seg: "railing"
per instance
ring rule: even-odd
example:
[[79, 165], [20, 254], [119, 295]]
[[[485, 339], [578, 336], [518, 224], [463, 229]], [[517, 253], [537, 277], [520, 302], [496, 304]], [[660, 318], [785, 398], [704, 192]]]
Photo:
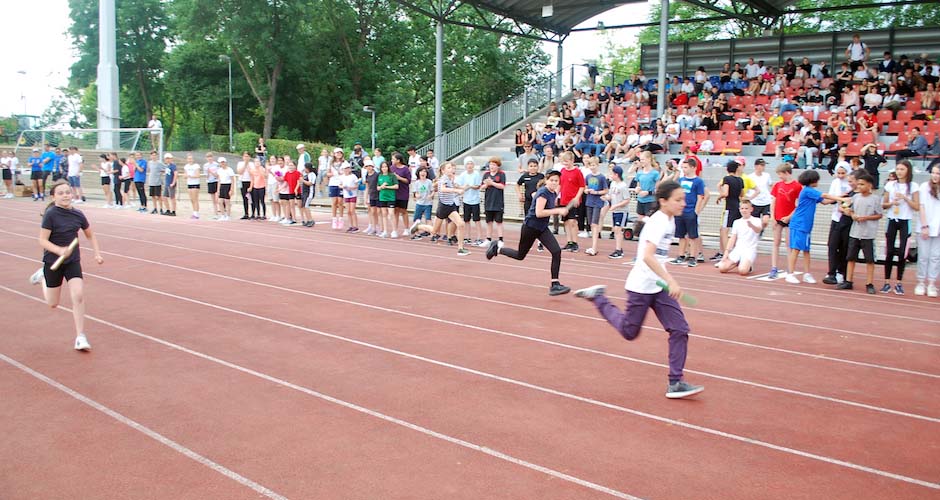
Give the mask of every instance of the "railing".
[[[572, 65], [558, 73], [541, 77], [517, 94], [506, 99], [476, 115], [467, 122], [425, 142], [417, 148], [418, 153], [424, 155], [430, 149], [434, 149], [436, 140], [440, 140], [436, 154], [440, 158], [451, 159], [472, 148], [526, 117], [531, 113], [546, 106], [553, 100], [557, 101], [570, 94], [573, 88], [583, 85], [587, 80], [587, 68], [580, 65]], [[562, 77], [561, 95], [557, 93], [556, 85], [558, 77]]]

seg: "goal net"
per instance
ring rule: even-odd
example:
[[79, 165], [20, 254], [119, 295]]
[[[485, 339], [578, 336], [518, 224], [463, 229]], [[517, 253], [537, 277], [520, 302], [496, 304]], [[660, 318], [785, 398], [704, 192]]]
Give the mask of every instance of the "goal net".
[[133, 128], [122, 128], [120, 129], [41, 129], [22, 131], [16, 143], [16, 153], [25, 148], [27, 152], [33, 148], [42, 149], [46, 144], [64, 149], [74, 146], [83, 152], [88, 151], [114, 152], [121, 153], [156, 150], [162, 158], [163, 148], [163, 129]]

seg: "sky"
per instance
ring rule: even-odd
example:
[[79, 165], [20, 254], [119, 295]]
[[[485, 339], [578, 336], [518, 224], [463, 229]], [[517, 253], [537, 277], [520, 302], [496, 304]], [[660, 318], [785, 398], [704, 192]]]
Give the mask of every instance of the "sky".
[[[13, 21], [4, 23], [4, 38], [13, 49], [5, 51], [3, 64], [0, 64], [0, 117], [14, 114], [41, 115], [57, 93], [56, 89], [67, 85], [70, 67], [77, 58], [66, 32], [70, 25], [67, 0], [0, 0], [2, 18]], [[568, 36], [563, 45], [563, 65], [579, 64], [595, 58], [602, 47], [600, 37], [594, 32], [578, 32]], [[616, 8], [583, 23], [581, 27], [596, 26], [600, 20], [607, 25], [625, 24], [647, 19], [648, 3], [636, 3]], [[638, 29], [611, 30], [618, 44], [634, 43]], [[545, 43], [544, 48], [554, 59], [548, 69], [555, 71], [556, 43]], [[37, 37], [36, 26], [43, 26], [42, 35]]]

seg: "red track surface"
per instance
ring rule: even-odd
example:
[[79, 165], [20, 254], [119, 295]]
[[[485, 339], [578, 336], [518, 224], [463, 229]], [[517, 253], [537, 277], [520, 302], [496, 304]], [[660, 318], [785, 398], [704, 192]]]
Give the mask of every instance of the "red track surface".
[[[822, 286], [793, 286], [718, 275], [712, 267], [670, 269], [700, 303], [686, 312], [693, 329], [686, 378], [708, 387], [696, 400], [665, 400], [666, 338], [652, 314], [638, 341], [626, 343], [581, 299], [547, 296], [548, 256], [533, 253], [522, 263], [501, 257], [487, 263], [481, 250], [460, 259], [445, 245], [350, 236], [324, 228], [284, 228], [272, 223], [191, 221], [86, 208], [107, 260], [100, 268], [84, 253], [91, 353], [73, 352], [70, 312], [48, 310], [24, 278], [38, 266], [38, 204], [18, 201], [0, 204], [0, 313], [8, 326], [0, 355], [0, 498], [249, 498], [392, 499], [773, 498], [940, 498], [940, 405], [935, 388], [940, 377], [940, 318], [936, 300], [837, 292]], [[574, 288], [604, 282], [619, 303], [627, 267], [604, 258], [565, 254], [561, 281]]]

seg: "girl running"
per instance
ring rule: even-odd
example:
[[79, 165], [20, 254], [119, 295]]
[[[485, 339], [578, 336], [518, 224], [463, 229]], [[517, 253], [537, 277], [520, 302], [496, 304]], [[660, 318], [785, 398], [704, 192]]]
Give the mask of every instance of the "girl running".
[[[449, 221], [455, 225], [457, 238], [458, 256], [465, 256], [471, 253], [464, 248], [463, 232], [465, 223], [458, 212], [456, 196], [463, 193], [463, 189], [455, 187], [455, 165], [451, 162], [446, 162], [441, 168], [442, 174], [438, 180], [439, 203], [433, 227], [425, 224], [420, 224], [415, 220], [410, 229], [412, 236], [420, 230], [437, 234], [441, 228], [442, 223]], [[391, 225], [391, 219], [387, 222]], [[496, 240], [491, 244], [497, 244]]]
[[564, 206], [555, 208], [559, 190], [561, 173], [557, 171], [550, 171], [546, 175], [544, 186], [540, 187], [532, 197], [533, 201], [521, 227], [519, 246], [517, 250], [506, 247], [499, 248], [498, 241], [491, 241], [486, 252], [486, 257], [490, 260], [499, 253], [516, 260], [524, 260], [536, 239], [551, 253], [551, 282], [549, 290], [549, 296], [565, 294], [569, 292], [570, 288], [561, 284], [559, 280], [561, 257], [561, 250], [555, 237], [549, 229], [549, 220], [552, 215], [558, 215], [562, 216], [568, 213], [568, 207]]
[[[905, 267], [910, 226], [914, 211], [919, 208], [918, 184], [913, 181], [913, 169], [911, 163], [907, 160], [899, 160], [896, 166], [895, 171], [898, 178], [897, 182], [885, 184], [882, 206], [888, 219], [886, 230], [886, 252], [884, 268], [885, 283], [881, 289], [881, 293], [889, 293], [892, 289], [890, 283], [892, 267], [896, 267], [896, 280], [893, 289], [895, 294], [900, 295], [905, 294], [901, 283]], [[899, 239], [899, 244], [895, 243]]]
[[[666, 397], [672, 399], [688, 397], [703, 391], [705, 387], [689, 384], [683, 380], [683, 370], [686, 360], [689, 326], [677, 300], [683, 295], [679, 284], [668, 272], [663, 265], [667, 260], [675, 229], [674, 217], [681, 214], [685, 205], [685, 192], [679, 184], [673, 181], [664, 181], [657, 186], [654, 194], [659, 206], [657, 211], [648, 217], [639, 238], [637, 262], [628, 275], [625, 285], [627, 293], [627, 307], [623, 313], [605, 297], [606, 285], [597, 285], [576, 291], [574, 295], [592, 301], [600, 313], [626, 340], [631, 341], [638, 337], [647, 312], [651, 307], [669, 335], [669, 371]], [[661, 288], [659, 281], [666, 282], [667, 288]]]
[[[35, 285], [42, 283], [44, 299], [51, 308], [55, 308], [59, 305], [61, 296], [61, 287], [63, 279], [68, 282], [76, 335], [74, 346], [75, 350], [86, 351], [91, 348], [84, 331], [85, 306], [80, 252], [78, 247], [70, 251], [69, 246], [72, 241], [77, 239], [79, 230], [83, 232], [87, 240], [91, 242], [96, 262], [100, 265], [103, 261], [97, 240], [84, 214], [72, 206], [73, 193], [66, 180], [60, 180], [52, 184], [50, 195], [53, 199], [44, 212], [38, 241], [43, 250], [43, 266], [30, 277], [30, 282]], [[50, 268], [62, 255], [66, 258], [55, 271]]]
[[190, 219], [199, 219], [199, 201], [200, 179], [201, 169], [199, 164], [195, 163], [192, 154], [188, 154], [186, 158], [187, 162], [184, 169], [189, 196], [193, 212]]

